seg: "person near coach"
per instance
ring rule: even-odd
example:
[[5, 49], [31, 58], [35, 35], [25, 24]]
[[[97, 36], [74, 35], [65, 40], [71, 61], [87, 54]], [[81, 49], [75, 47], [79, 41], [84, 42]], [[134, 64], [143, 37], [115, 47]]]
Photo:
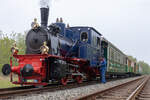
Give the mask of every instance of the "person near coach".
[[99, 61], [100, 59], [100, 71], [101, 81], [102, 83], [106, 83], [106, 79], [105, 75], [107, 68], [107, 64], [106, 66], [107, 63], [105, 58], [104, 57], [100, 57]]

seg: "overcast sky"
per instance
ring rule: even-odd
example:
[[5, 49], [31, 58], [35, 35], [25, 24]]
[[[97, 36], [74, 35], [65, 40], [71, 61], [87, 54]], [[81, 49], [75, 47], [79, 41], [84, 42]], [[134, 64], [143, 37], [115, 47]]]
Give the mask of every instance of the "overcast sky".
[[[69, 23], [71, 27], [72, 26], [91, 26], [95, 28], [101, 33], [110, 41], [121, 50], [125, 53], [129, 55], [131, 55], [135, 57], [139, 60], [143, 60], [148, 63], [150, 64], [150, 38], [150, 0], [53, 0], [51, 4], [50, 9], [49, 24], [55, 21], [57, 17], [63, 17], [65, 23]], [[12, 31], [17, 32], [23, 32], [26, 30], [30, 29], [31, 23], [36, 16], [40, 22], [39, 1], [40, 0], [0, 0], [0, 30], [1, 30], [6, 33], [11, 33]]]

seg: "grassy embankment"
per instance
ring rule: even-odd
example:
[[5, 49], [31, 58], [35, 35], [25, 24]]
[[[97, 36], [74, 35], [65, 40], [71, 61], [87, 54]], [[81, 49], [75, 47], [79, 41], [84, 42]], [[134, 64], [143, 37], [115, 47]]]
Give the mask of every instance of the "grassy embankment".
[[[1, 73], [2, 69], [2, 64], [0, 64], [0, 88], [5, 88], [16, 87], [17, 85], [12, 84], [10, 81], [10, 76], [6, 76], [2, 75], [2, 71]], [[17, 79], [16, 77], [15, 80]]]
[[17, 85], [12, 84], [10, 81], [10, 77], [8, 76], [4, 76], [0, 74], [0, 88], [5, 88], [16, 87]]

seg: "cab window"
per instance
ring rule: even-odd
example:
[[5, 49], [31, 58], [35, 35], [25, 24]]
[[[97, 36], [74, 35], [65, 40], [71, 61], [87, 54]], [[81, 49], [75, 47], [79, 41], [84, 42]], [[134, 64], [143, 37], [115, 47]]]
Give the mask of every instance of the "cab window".
[[82, 32], [81, 35], [81, 41], [86, 42], [88, 41], [88, 33], [86, 32]]

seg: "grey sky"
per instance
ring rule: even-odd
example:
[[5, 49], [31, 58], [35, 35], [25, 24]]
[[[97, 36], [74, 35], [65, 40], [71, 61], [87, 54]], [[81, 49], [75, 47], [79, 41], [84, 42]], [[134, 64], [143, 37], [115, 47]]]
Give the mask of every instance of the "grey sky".
[[[51, 10], [49, 19], [49, 23], [54, 22], [55, 22], [56, 18], [59, 17], [63, 17], [64, 21], [65, 22], [70, 24], [70, 26], [91, 26], [95, 28], [100, 32], [110, 41], [114, 44], [125, 53], [134, 56], [139, 60], [143, 60], [149, 63], [150, 65], [150, 52], [149, 54], [150, 48], [149, 42], [150, 32], [150, 12], [149, 14], [150, 6], [150, 0], [53, 0], [53, 1], [50, 8]], [[0, 30], [1, 30], [6, 33], [11, 33], [12, 31], [19, 32], [23, 32], [24, 30], [28, 30], [32, 21], [34, 17], [36, 17], [40, 20], [39, 4], [39, 0], [0, 0], [0, 8], [1, 6], [0, 12], [1, 16], [0, 17]]]

